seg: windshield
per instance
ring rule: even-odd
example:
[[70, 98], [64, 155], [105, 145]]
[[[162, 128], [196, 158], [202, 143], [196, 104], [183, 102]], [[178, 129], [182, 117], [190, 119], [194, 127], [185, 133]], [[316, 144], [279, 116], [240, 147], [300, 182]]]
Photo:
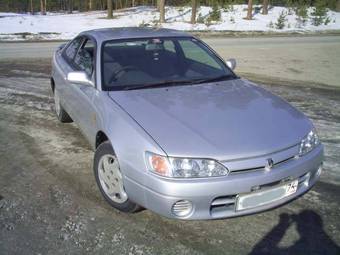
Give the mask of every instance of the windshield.
[[104, 44], [102, 54], [102, 72], [103, 88], [107, 90], [115, 90], [136, 89], [157, 86], [185, 85], [206, 82], [216, 80], [237, 78], [232, 71], [210, 50], [202, 43], [198, 39], [187, 37], [189, 38], [158, 38], [136, 39], [108, 41]]

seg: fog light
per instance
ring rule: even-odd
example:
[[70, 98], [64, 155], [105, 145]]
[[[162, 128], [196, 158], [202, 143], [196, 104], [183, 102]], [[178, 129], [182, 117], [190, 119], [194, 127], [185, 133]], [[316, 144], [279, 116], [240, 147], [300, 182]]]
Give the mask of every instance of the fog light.
[[316, 173], [316, 175], [317, 177], [321, 175], [323, 168], [322, 170], [322, 165], [320, 165]]
[[309, 186], [310, 177], [311, 175], [309, 171], [305, 176], [305, 181], [303, 182], [305, 186], [309, 187], [307, 186]]
[[179, 200], [181, 201], [177, 201], [172, 207], [172, 213], [177, 216], [180, 217], [184, 217], [189, 215], [192, 211], [193, 207], [191, 202], [187, 200]]

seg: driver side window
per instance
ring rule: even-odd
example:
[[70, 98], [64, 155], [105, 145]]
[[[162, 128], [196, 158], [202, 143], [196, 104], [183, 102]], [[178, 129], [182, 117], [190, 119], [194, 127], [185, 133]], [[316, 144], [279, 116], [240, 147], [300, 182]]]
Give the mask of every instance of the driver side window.
[[66, 49], [64, 55], [65, 58], [70, 62], [72, 62], [83, 40], [83, 38], [79, 37], [75, 39], [74, 39]]
[[93, 41], [89, 39], [87, 39], [83, 44], [76, 55], [74, 59], [74, 63], [79, 70], [87, 72], [86, 73], [90, 78], [92, 74], [94, 69], [94, 59], [95, 45]]

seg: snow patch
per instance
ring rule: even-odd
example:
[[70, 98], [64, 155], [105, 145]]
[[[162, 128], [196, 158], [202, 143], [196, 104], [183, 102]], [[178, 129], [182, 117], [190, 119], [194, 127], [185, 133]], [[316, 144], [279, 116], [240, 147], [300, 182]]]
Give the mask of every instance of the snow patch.
[[[200, 31], [261, 31], [266, 32], [270, 31], [275, 32], [301, 32], [331, 30], [340, 30], [340, 13], [328, 11], [329, 23], [326, 25], [314, 26], [310, 18], [303, 26], [298, 22], [297, 17], [293, 11], [289, 12], [288, 8], [282, 7], [274, 7], [269, 9], [268, 15], [263, 15], [258, 11], [254, 11], [253, 20], [245, 20], [247, 5], [234, 5], [228, 9], [221, 9], [221, 21], [215, 22], [204, 22], [212, 9], [211, 7], [201, 6], [198, 10], [197, 17], [201, 17], [202, 23], [190, 24], [191, 14], [191, 7], [166, 7], [166, 23], [159, 25], [159, 12], [153, 7], [142, 6], [114, 11], [112, 20], [106, 19], [106, 11], [97, 11], [68, 14], [62, 13], [47, 13], [47, 15], [38, 15], [7, 13], [0, 13], [0, 40], [47, 40], [68, 39], [72, 38], [82, 31], [101, 28], [120, 27], [157, 26], [181, 30]], [[284, 29], [275, 29], [275, 23], [282, 12], [287, 14]], [[254, 6], [254, 10], [258, 10], [260, 6]], [[312, 7], [307, 11], [311, 14]]]

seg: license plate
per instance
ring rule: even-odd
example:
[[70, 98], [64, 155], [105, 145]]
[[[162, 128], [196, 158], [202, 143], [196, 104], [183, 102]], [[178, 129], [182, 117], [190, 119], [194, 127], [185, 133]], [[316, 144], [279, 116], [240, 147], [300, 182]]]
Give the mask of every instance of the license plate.
[[261, 191], [248, 194], [240, 195], [238, 196], [236, 210], [243, 210], [253, 208], [260, 206], [266, 205], [291, 195], [295, 193], [297, 191], [298, 185], [298, 180], [295, 180], [291, 182], [283, 185]]

